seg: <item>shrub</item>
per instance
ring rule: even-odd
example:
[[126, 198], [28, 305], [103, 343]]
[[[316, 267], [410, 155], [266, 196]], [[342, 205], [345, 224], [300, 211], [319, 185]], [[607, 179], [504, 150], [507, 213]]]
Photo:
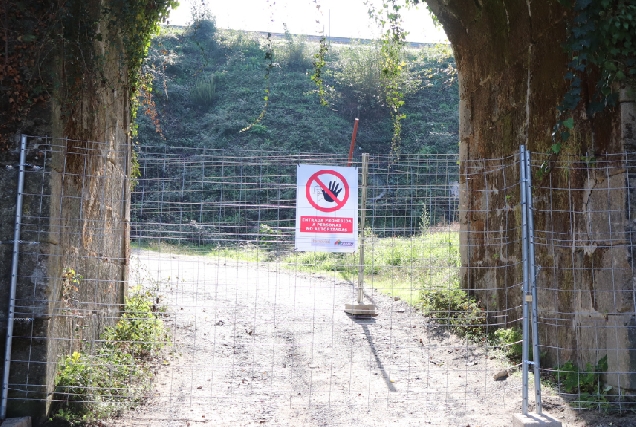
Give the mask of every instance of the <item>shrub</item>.
[[129, 354], [136, 358], [147, 358], [155, 354], [165, 344], [166, 334], [162, 321], [157, 317], [155, 304], [150, 293], [136, 290], [134, 294], [126, 299], [124, 312], [116, 326], [106, 328], [104, 334], [107, 346]]
[[213, 103], [216, 98], [216, 81], [214, 75], [209, 75], [199, 79], [195, 84], [190, 91], [190, 97], [192, 101], [196, 104], [200, 106], [209, 106]]
[[284, 25], [285, 37], [285, 42], [282, 47], [281, 52], [281, 62], [291, 71], [304, 71], [312, 66], [311, 57], [307, 51], [307, 47], [306, 38], [303, 36], [293, 36], [288, 30], [286, 25]]
[[484, 310], [477, 301], [476, 301], [454, 283], [450, 283], [446, 288], [423, 289], [421, 292], [422, 306], [423, 312], [439, 323], [450, 325], [458, 335], [478, 340], [485, 337], [486, 314]]
[[155, 355], [165, 342], [166, 335], [163, 323], [157, 316], [151, 293], [136, 291], [131, 297], [127, 298], [123, 314], [116, 326], [107, 328], [103, 334], [104, 344], [96, 353], [91, 355], [80, 351], [75, 351], [61, 361], [55, 380], [55, 397], [58, 407], [56, 418], [64, 420], [72, 425], [88, 422], [111, 415], [141, 399], [149, 384], [151, 373], [144, 363], [148, 358]]

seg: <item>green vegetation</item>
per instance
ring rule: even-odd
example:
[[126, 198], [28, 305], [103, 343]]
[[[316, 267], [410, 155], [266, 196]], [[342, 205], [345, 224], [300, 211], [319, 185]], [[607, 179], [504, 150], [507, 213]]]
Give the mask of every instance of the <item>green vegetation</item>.
[[98, 350], [90, 354], [83, 351], [76, 351], [62, 360], [55, 381], [55, 399], [58, 406], [55, 419], [65, 421], [72, 425], [81, 425], [114, 414], [136, 402], [140, 401], [150, 384], [151, 372], [148, 364], [156, 356], [167, 340], [167, 336], [162, 321], [158, 316], [153, 294], [136, 289], [126, 300], [123, 314], [115, 326], [106, 328], [102, 336], [103, 342]]
[[605, 410], [609, 409], [609, 403], [607, 397], [608, 392], [612, 390], [611, 386], [604, 385], [601, 376], [607, 371], [608, 367], [607, 356], [603, 356], [596, 365], [586, 364], [585, 370], [580, 370], [577, 365], [570, 361], [568, 361], [556, 369], [553, 373], [559, 385], [564, 392], [577, 395], [573, 403], [577, 409], [590, 409], [597, 408]]
[[520, 361], [522, 357], [522, 331], [518, 328], [502, 328], [494, 331], [493, 336], [493, 341], [494, 345], [500, 346], [506, 356], [510, 359], [516, 361]]
[[[316, 52], [321, 48], [318, 42], [290, 34], [266, 36], [216, 28], [212, 19], [185, 29], [165, 28], [153, 41], [143, 71], [152, 77], [152, 106], [142, 102], [139, 117], [139, 143], [162, 146], [220, 148], [233, 152], [249, 149], [271, 149], [347, 154], [354, 117], [360, 117], [360, 128], [357, 139], [360, 150], [372, 153], [389, 153], [393, 134], [392, 111], [386, 101], [388, 88], [382, 79], [382, 44], [355, 41], [348, 45], [332, 44], [324, 55], [325, 64], [320, 75], [328, 107], [321, 106], [315, 83], [311, 79]], [[458, 149], [458, 91], [455, 65], [450, 47], [445, 45], [428, 45], [418, 48], [405, 48], [402, 54], [403, 69], [397, 82], [404, 96], [401, 153], [455, 153]], [[157, 121], [162, 133], [157, 132]]]
[[[395, 297], [399, 297], [411, 304], [416, 305], [423, 301], [421, 291], [427, 290], [445, 289], [449, 286], [454, 288], [458, 286], [459, 254], [459, 234], [455, 232], [441, 232], [429, 233], [411, 237], [379, 238], [367, 231], [365, 242], [365, 284]], [[290, 266], [301, 271], [336, 271], [346, 280], [354, 281], [358, 274], [358, 254], [317, 252], [306, 252], [289, 255], [285, 260]]]
[[575, 110], [584, 104], [585, 112], [589, 117], [616, 105], [618, 98], [618, 91], [622, 88], [633, 88], [636, 82], [636, 39], [634, 31], [636, 27], [636, 3], [628, 1], [604, 0], [559, 0], [569, 11], [572, 17], [572, 22], [568, 29], [568, 39], [565, 47], [570, 59], [568, 66], [569, 70], [565, 77], [569, 84], [569, 90], [564, 96], [559, 109], [561, 116], [554, 127], [551, 153], [560, 154], [563, 145], [569, 138], [574, 126], [573, 115]]
[[65, 124], [64, 136], [91, 139], [90, 132], [75, 124], [81, 114], [95, 115], [99, 108], [83, 109], [83, 105], [95, 102], [97, 94], [102, 91], [114, 91], [122, 87], [131, 97], [136, 97], [138, 88], [143, 84], [140, 78], [141, 66], [147, 53], [151, 38], [157, 32], [160, 22], [166, 19], [170, 9], [179, 3], [175, 0], [114, 0], [104, 1], [68, 0], [61, 2], [35, 1], [3, 2], [0, 7], [3, 16], [4, 38], [3, 65], [0, 69], [0, 77], [5, 95], [0, 100], [0, 150], [6, 149], [15, 132], [23, 131], [32, 113], [41, 114], [35, 106], [43, 106], [51, 97], [55, 98], [60, 117]]

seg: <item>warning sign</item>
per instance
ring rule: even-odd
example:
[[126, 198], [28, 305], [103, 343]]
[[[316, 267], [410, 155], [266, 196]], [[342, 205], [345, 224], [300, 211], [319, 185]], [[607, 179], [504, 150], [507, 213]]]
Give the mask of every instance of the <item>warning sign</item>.
[[358, 175], [357, 168], [352, 168], [312, 165], [299, 165], [297, 179], [296, 247], [297, 251], [355, 252], [357, 246], [358, 222], [358, 189], [357, 185]]

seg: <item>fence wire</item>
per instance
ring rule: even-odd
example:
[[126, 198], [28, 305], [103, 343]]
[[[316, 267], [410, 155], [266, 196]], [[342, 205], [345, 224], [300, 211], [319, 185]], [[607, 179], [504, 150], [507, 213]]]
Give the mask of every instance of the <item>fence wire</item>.
[[[138, 146], [133, 183], [125, 180], [129, 149], [105, 144], [31, 138], [26, 184], [16, 331], [11, 362], [10, 405], [30, 405], [72, 418], [71, 412], [111, 416], [110, 425], [185, 425], [189, 423], [297, 425], [422, 425], [498, 425], [508, 425], [511, 414], [521, 409], [521, 322], [522, 282], [519, 157], [459, 162], [456, 155], [370, 156], [366, 220], [365, 299], [377, 306], [377, 318], [357, 319], [344, 314], [344, 304], [357, 302], [358, 254], [294, 252], [297, 164], [346, 165], [346, 155], [247, 151], [236, 157], [219, 150]], [[634, 350], [624, 343], [633, 332], [634, 303], [633, 272], [624, 225], [632, 222], [623, 202], [631, 197], [626, 157], [545, 167], [546, 159], [534, 156], [533, 173], [538, 276], [543, 374], [553, 383], [544, 393], [561, 394], [576, 407], [630, 409], [628, 395], [636, 369], [627, 363]], [[575, 283], [585, 277], [584, 283], [604, 284], [586, 295]], [[3, 169], [2, 180], [16, 179], [13, 169]], [[590, 309], [583, 313], [574, 302], [584, 298]]]
[[[214, 402], [226, 409], [217, 411], [216, 416], [244, 417], [282, 423], [279, 407], [270, 414], [250, 414], [243, 409], [225, 412], [231, 405], [260, 407], [251, 400], [267, 396], [294, 411], [309, 411], [310, 418], [297, 424], [351, 425], [357, 418], [376, 425], [411, 414], [414, 426], [430, 418], [440, 425], [472, 420], [485, 399], [504, 413], [518, 407], [520, 381], [496, 382], [492, 376], [517, 364], [503, 357], [519, 344], [513, 328], [519, 322], [519, 305], [504, 310], [505, 322], [499, 312], [489, 311], [460, 284], [460, 166], [456, 155], [401, 156], [397, 161], [389, 156], [371, 156], [369, 165], [365, 271], [368, 300], [378, 307], [379, 317], [360, 321], [343, 314], [344, 304], [356, 302], [358, 254], [294, 253], [296, 171], [298, 163], [345, 166], [345, 156], [282, 153], [246, 152], [240, 157], [229, 157], [218, 151], [142, 147], [138, 156], [141, 175], [133, 193], [131, 235], [140, 264], [151, 267], [154, 277], [172, 278], [159, 291], [173, 311], [168, 322], [174, 331], [170, 340], [189, 354], [175, 360], [170, 379], [165, 382], [173, 391], [155, 399], [158, 406], [176, 408], [182, 403], [200, 413], [201, 402]], [[496, 168], [485, 173], [493, 177], [519, 169], [513, 158], [508, 165], [502, 159]], [[499, 327], [508, 327], [512, 337], [497, 343], [488, 338]], [[518, 191], [518, 171], [506, 191]], [[502, 238], [499, 231], [491, 231], [498, 245]], [[205, 376], [199, 393], [196, 378]]]

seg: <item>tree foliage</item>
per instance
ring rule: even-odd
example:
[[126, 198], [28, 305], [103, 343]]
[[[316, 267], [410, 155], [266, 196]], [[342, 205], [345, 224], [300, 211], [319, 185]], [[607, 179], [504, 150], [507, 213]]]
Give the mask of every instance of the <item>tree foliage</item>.
[[[60, 2], [49, 0], [5, 0], [0, 5], [2, 20], [4, 48], [0, 50], [0, 85], [4, 95], [0, 101], [0, 149], [5, 147], [16, 131], [22, 130], [34, 107], [45, 102], [53, 96], [57, 98], [62, 120], [70, 123], [83, 104], [88, 105], [98, 90], [122, 85], [134, 94], [140, 82], [140, 67], [147, 52], [152, 34], [158, 29], [159, 22], [166, 18], [169, 8], [177, 4], [177, 0], [117, 0], [101, 1], [71, 0]], [[112, 58], [117, 58], [124, 77], [119, 81], [110, 81], [104, 70], [107, 64], [112, 67]]]

